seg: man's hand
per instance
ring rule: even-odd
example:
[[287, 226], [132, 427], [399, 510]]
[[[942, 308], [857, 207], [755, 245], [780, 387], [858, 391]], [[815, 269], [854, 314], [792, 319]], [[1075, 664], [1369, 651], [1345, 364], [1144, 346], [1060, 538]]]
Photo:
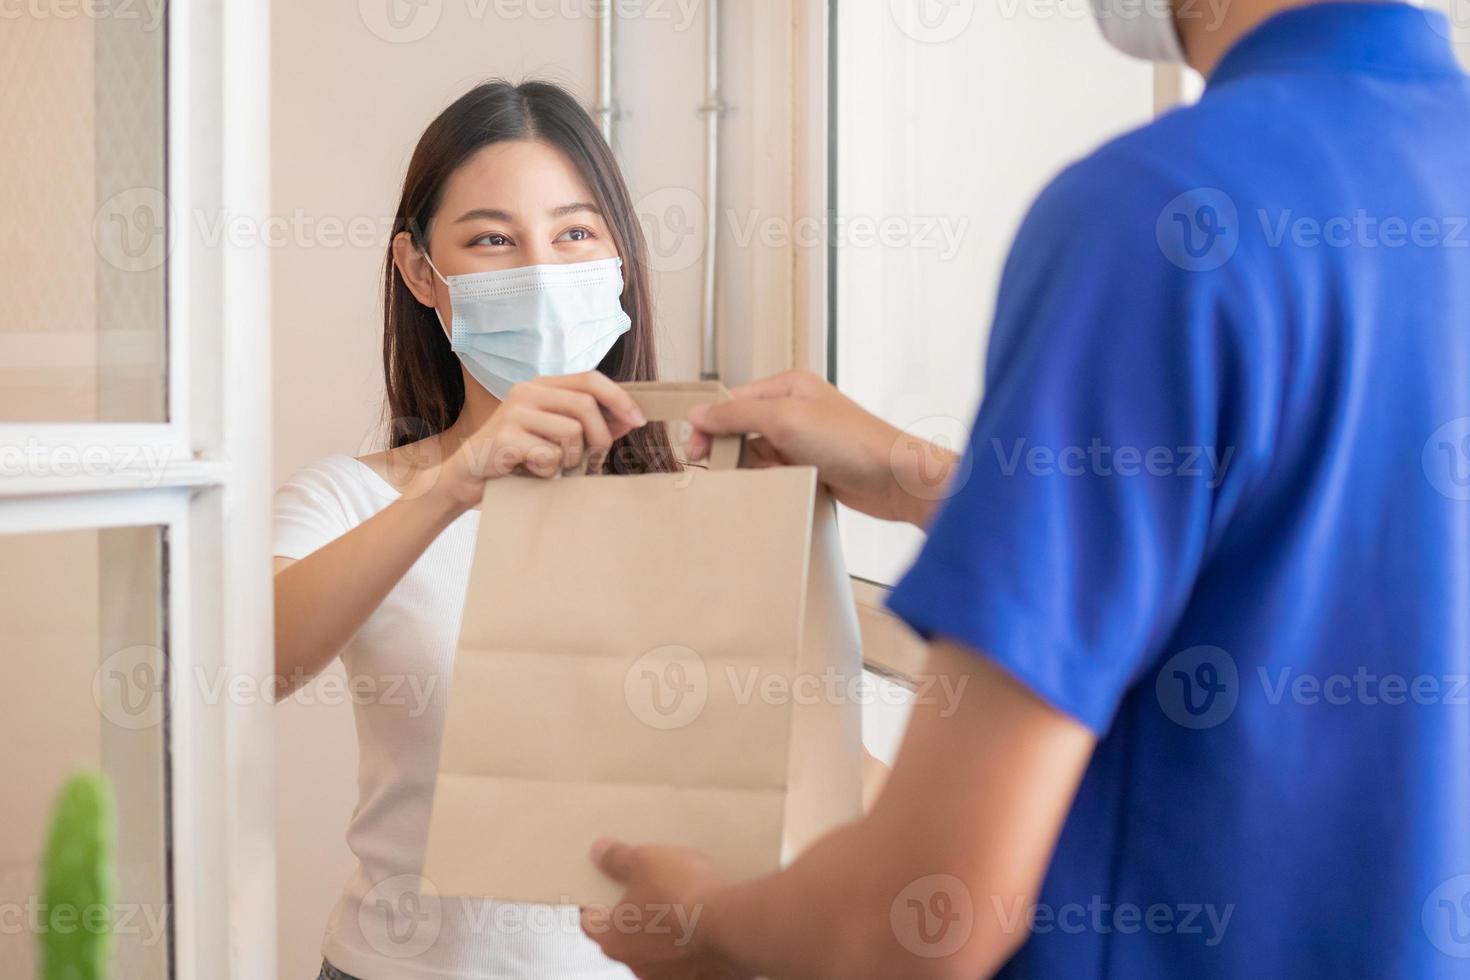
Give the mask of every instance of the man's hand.
[[724, 880], [702, 854], [687, 849], [665, 846], [634, 846], [612, 841], [599, 841], [592, 850], [592, 861], [612, 879], [626, 887], [623, 896], [614, 908], [590, 907], [582, 910], [582, 930], [600, 945], [605, 954], [628, 965], [643, 980], [743, 980], [752, 976], [715, 954], [699, 941], [697, 929], [704, 907], [704, 896], [723, 886]]
[[[933, 647], [923, 676], [936, 682], [928, 695], [918, 697], [890, 780], [868, 816], [836, 828], [779, 871], [744, 882], [726, 882], [700, 854], [679, 848], [609, 844], [594, 849], [594, 861], [627, 889], [617, 907], [584, 913], [584, 928], [609, 956], [627, 962], [639, 977], [671, 980], [769, 977], [775, 980], [970, 980], [995, 973], [1026, 940], [1046, 869], [1097, 739], [1089, 728], [1045, 702], [985, 654], [942, 640]], [[662, 911], [659, 931], [648, 927]]]
[[820, 378], [806, 372], [787, 372], [731, 390], [733, 401], [695, 408], [689, 418], [695, 429], [686, 449], [692, 460], [705, 458], [713, 435], [743, 434], [756, 436], [747, 442], [753, 466], [812, 465], [840, 503], [884, 520], [908, 521], [923, 528], [940, 500], [957, 461], [955, 455], [917, 436], [909, 435], [868, 412]]

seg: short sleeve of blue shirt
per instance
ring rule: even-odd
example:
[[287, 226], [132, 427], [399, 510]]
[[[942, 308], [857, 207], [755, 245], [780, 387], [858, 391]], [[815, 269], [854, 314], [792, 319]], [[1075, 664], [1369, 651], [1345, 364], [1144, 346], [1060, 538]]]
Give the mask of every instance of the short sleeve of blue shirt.
[[1256, 424], [1230, 402], [1243, 354], [1231, 333], [1231, 314], [1216, 301], [1239, 262], [1209, 270], [1209, 238], [1196, 227], [1195, 251], [1165, 255], [1160, 174], [1122, 150], [1105, 151], [1062, 174], [1041, 197], [1023, 224], [1004, 274], [989, 348], [986, 391], [963, 463], [917, 563], [891, 596], [891, 608], [922, 633], [952, 639], [990, 656], [1047, 701], [1101, 733], [1106, 730], [1126, 689], [1166, 639], [1187, 598], [1222, 512], [1236, 493]]

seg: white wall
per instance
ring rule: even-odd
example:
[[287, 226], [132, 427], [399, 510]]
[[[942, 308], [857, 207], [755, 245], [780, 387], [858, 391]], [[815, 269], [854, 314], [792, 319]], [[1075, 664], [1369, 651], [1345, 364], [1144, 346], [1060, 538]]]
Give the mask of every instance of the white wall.
[[[1148, 122], [1154, 111], [1153, 67], [1120, 55], [1105, 43], [1085, 4], [1017, 5], [960, 2], [932, 10], [933, 18], [901, 21], [887, 5], [849, 4], [839, 8], [837, 83], [837, 198], [845, 229], [838, 234], [836, 324], [837, 381], [846, 394], [895, 424], [954, 447], [962, 445], [981, 396], [981, 371], [1002, 268], [1016, 230], [1032, 200], [1062, 168], [1118, 133]], [[923, 538], [918, 530], [843, 512], [844, 549], [854, 574], [891, 584], [910, 563]]]

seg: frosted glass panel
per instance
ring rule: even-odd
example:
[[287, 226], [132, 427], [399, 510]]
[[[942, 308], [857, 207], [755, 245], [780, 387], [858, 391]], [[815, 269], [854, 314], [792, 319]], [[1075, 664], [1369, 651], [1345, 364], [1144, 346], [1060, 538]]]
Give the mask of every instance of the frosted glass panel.
[[[1103, 42], [1083, 0], [1044, 4], [967, 0], [847, 1], [836, 5], [834, 175], [836, 192], [834, 363], [837, 385], [872, 411], [942, 442], [961, 444], [980, 398], [982, 361], [1003, 261], [1028, 205], [1056, 172], [1106, 139], [1151, 118], [1154, 74], [1148, 65], [1122, 58]], [[842, 518], [846, 555], [855, 575], [890, 584], [908, 564], [921, 538], [915, 531], [845, 513]]]
[[0, 14], [0, 213], [5, 217], [0, 239], [0, 377], [0, 421], [161, 422], [166, 416], [165, 359], [165, 271], [171, 215], [164, 197], [164, 4], [131, 0], [90, 0], [84, 3], [16, 3]]
[[0, 536], [0, 657], [8, 668], [9, 696], [0, 717], [0, 743], [6, 747], [0, 817], [0, 978], [39, 977], [37, 940], [41, 931], [98, 929], [99, 910], [47, 906], [40, 867], [55, 797], [69, 776], [81, 770], [99, 772], [109, 779], [116, 802], [116, 893], [109, 909], [113, 938], [110, 977], [169, 978], [171, 910], [167, 854], [168, 757], [166, 751], [168, 711], [163, 631], [164, 533], [156, 526]]

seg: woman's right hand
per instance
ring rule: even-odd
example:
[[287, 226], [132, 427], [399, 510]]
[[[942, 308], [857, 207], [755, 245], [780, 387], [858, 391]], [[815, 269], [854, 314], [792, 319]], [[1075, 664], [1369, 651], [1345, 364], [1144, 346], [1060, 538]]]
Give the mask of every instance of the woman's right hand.
[[443, 453], [437, 462], [417, 470], [395, 502], [298, 562], [278, 559], [275, 580], [275, 657], [280, 696], [286, 695], [321, 670], [341, 650], [414, 563], [454, 519], [482, 501], [486, 481], [520, 470], [546, 478], [587, 460], [604, 458], [615, 440], [647, 423], [633, 398], [603, 374], [592, 372], [569, 376], [542, 378], [514, 387], [485, 423], [467, 434], [447, 430], [427, 451]]
[[487, 481], [521, 471], [539, 477], [550, 477], [573, 468], [605, 459], [615, 440], [648, 423], [634, 399], [616, 383], [598, 371], [572, 375], [543, 377], [514, 386], [486, 423], [462, 439], [442, 463], [420, 476], [430, 484], [423, 489], [447, 495], [462, 510], [479, 504]]

